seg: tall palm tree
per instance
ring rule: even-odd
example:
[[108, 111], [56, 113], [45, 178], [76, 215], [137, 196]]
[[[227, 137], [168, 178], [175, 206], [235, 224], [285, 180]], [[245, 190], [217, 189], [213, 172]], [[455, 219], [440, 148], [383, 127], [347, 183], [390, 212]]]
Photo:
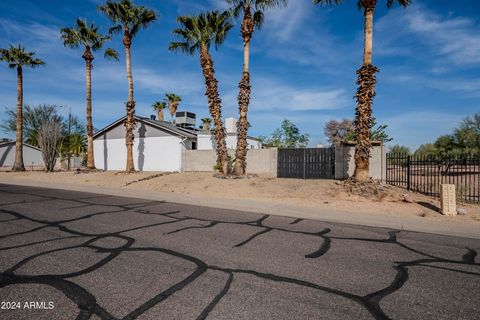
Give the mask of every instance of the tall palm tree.
[[173, 93], [166, 93], [165, 96], [164, 100], [167, 104], [169, 109], [169, 111], [171, 118], [171, 122], [173, 123], [174, 114], [175, 115], [179, 104], [182, 100], [181, 97]]
[[183, 41], [179, 42], [172, 42], [169, 47], [170, 50], [183, 52], [192, 56], [198, 50], [200, 57], [200, 63], [205, 80], [206, 88], [205, 94], [208, 98], [209, 110], [215, 126], [216, 149], [217, 155], [217, 166], [225, 176], [229, 174], [229, 168], [227, 151], [226, 146], [226, 134], [222, 123], [221, 110], [221, 101], [218, 90], [218, 82], [215, 76], [213, 61], [209, 49], [212, 43], [217, 49], [222, 44], [233, 25], [230, 20], [230, 13], [214, 11], [194, 16], [182, 16], [177, 18], [177, 22], [182, 26], [172, 32]]
[[126, 70], [128, 82], [128, 101], [126, 104], [126, 111], [127, 117], [124, 124], [126, 129], [126, 141], [127, 153], [126, 172], [130, 173], [135, 171], [133, 156], [134, 133], [135, 123], [134, 117], [135, 111], [135, 106], [133, 88], [133, 81], [131, 67], [131, 56], [130, 51], [133, 38], [137, 35], [139, 30], [147, 27], [157, 19], [157, 15], [154, 11], [143, 6], [137, 6], [130, 0], [120, 0], [118, 1], [108, 0], [105, 5], [99, 6], [99, 10], [103, 13], [113, 22], [114, 26], [109, 29], [110, 33], [120, 33], [123, 29], [123, 44], [125, 48], [126, 58]]
[[152, 106], [155, 112], [156, 110], [157, 114], [157, 117], [158, 121], [164, 121], [164, 110], [167, 106], [166, 102], [164, 102], [156, 101]]
[[16, 122], [16, 144], [15, 161], [12, 170], [15, 171], [25, 171], [23, 159], [23, 68], [26, 67], [34, 68], [46, 64], [41, 60], [34, 57], [36, 53], [25, 51], [25, 48], [20, 45], [17, 47], [10, 45], [8, 49], [0, 49], [0, 60], [6, 62], [9, 68], [17, 70], [17, 99]]
[[237, 124], [237, 139], [236, 156], [234, 172], [237, 175], [244, 175], [246, 171], [246, 158], [248, 147], [247, 139], [249, 124], [247, 117], [248, 108], [249, 106], [251, 89], [249, 67], [250, 44], [255, 28], [259, 29], [262, 25], [264, 21], [264, 9], [286, 5], [287, 0], [226, 0], [229, 4], [233, 5], [233, 13], [236, 18], [242, 14], [241, 35], [243, 39], [244, 49], [244, 59], [242, 76], [239, 85], [239, 93], [237, 98], [239, 109], [239, 118]]
[[[92, 104], [91, 90], [92, 86], [91, 75], [93, 56], [92, 51], [96, 51], [102, 48], [106, 41], [111, 40], [112, 37], [99, 33], [98, 29], [92, 22], [89, 26], [87, 21], [83, 19], [77, 18], [76, 25], [72, 28], [61, 28], [61, 37], [65, 46], [68, 46], [72, 48], [78, 48], [80, 45], [84, 50], [82, 57], [85, 61], [86, 65], [86, 103], [87, 135], [87, 169], [95, 169], [94, 159], [93, 142]], [[107, 48], [104, 53], [105, 57], [118, 60], [118, 53], [114, 50], [110, 48]]]
[[[365, 19], [364, 26], [364, 45], [363, 64], [361, 68], [356, 71], [358, 76], [357, 80], [358, 88], [355, 96], [357, 100], [356, 115], [354, 123], [355, 131], [355, 169], [354, 176], [355, 180], [360, 182], [365, 181], [369, 178], [369, 162], [371, 146], [372, 110], [372, 105], [375, 94], [376, 77], [375, 74], [380, 70], [372, 64], [373, 32], [373, 15], [377, 4], [377, 0], [358, 0], [357, 5], [359, 9], [363, 10]], [[390, 8], [396, 3], [404, 7], [411, 4], [413, 0], [386, 0], [387, 7]], [[313, 4], [322, 4], [327, 5], [340, 4], [343, 0], [313, 0]]]

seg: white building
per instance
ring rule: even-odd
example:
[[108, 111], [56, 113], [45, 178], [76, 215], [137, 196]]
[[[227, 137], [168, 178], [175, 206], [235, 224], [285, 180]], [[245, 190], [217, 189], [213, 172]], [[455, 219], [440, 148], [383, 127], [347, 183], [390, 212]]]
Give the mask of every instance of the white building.
[[[226, 141], [227, 149], [236, 149], [237, 143], [236, 125], [237, 121], [235, 118], [225, 118]], [[197, 146], [198, 150], [210, 150], [216, 148], [216, 143], [214, 135], [208, 132], [198, 132], [197, 137]], [[248, 149], [262, 149], [262, 144], [260, 140], [251, 136], [247, 137]]]
[[[27, 170], [40, 170], [44, 168], [44, 164], [42, 156], [40, 149], [24, 143], [23, 146], [23, 155], [24, 165]], [[0, 143], [0, 170], [8, 170], [12, 168], [15, 160], [16, 145], [15, 141], [9, 140], [2, 140]]]
[[[215, 148], [214, 135], [193, 128], [191, 123], [196, 115], [189, 113], [190, 119], [181, 122], [190, 126], [184, 127], [163, 121], [159, 121], [149, 118], [135, 116], [136, 124], [134, 135], [133, 153], [135, 168], [141, 171], [153, 171], [174, 172], [181, 171], [182, 163], [182, 150], [211, 150]], [[94, 134], [94, 156], [96, 168], [107, 170], [124, 170], [126, 166], [125, 123], [126, 115]], [[227, 133], [227, 148], [236, 148], [236, 133]], [[261, 148], [261, 144], [258, 139], [248, 138], [250, 148]], [[181, 120], [177, 116], [177, 122]]]

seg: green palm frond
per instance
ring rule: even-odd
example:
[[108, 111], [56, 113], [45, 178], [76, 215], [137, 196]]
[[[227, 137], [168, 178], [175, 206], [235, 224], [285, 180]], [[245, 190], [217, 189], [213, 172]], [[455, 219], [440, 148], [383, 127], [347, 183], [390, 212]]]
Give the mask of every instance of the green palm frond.
[[[71, 28], [61, 28], [61, 38], [66, 46], [74, 48], [78, 48], [80, 46], [87, 48], [90, 48], [94, 51], [100, 50], [104, 45], [108, 41], [112, 39], [109, 35], [105, 35], [99, 32], [99, 28], [92, 23], [88, 24], [85, 19], [78, 18], [76, 21], [75, 27]], [[118, 58], [118, 54], [115, 55], [116, 52], [112, 49], [107, 49], [105, 52], [105, 57]]]
[[159, 110], [163, 110], [163, 109], [167, 108], [167, 106], [166, 102], [156, 101], [153, 105], [152, 103], [152, 107], [155, 111]]
[[106, 15], [115, 25], [109, 29], [110, 34], [121, 32], [123, 30], [128, 30], [128, 36], [133, 39], [140, 29], [146, 28], [158, 18], [158, 14], [154, 11], [144, 6], [137, 6], [130, 0], [122, 0], [118, 1], [109, 0], [103, 5], [98, 7], [99, 11]]
[[0, 49], [0, 61], [3, 61], [7, 63], [8, 67], [12, 69], [25, 66], [27, 67], [34, 68], [46, 64], [41, 60], [34, 57], [36, 52], [29, 52], [25, 51], [25, 48], [20, 45], [17, 47], [10, 45], [8, 49]]
[[230, 10], [233, 16], [237, 18], [243, 14], [244, 15], [247, 9], [254, 12], [251, 12], [254, 25], [257, 29], [260, 29], [264, 22], [264, 15], [263, 11], [273, 8], [286, 6], [288, 1], [286, 0], [226, 0], [231, 6]]
[[171, 42], [168, 50], [175, 51], [179, 51], [188, 54], [192, 54], [203, 46], [209, 47], [213, 43], [217, 49], [224, 41], [233, 25], [231, 22], [231, 16], [230, 12], [211, 11], [194, 16], [183, 16], [177, 17], [177, 21], [182, 27], [173, 30], [173, 34], [183, 41]]
[[344, 1], [342, 0], [313, 0], [314, 5], [315, 4], [331, 6], [340, 4]]
[[108, 59], [112, 59], [118, 61], [119, 61], [119, 56], [117, 51], [111, 48], [107, 48], [104, 53], [104, 57]]

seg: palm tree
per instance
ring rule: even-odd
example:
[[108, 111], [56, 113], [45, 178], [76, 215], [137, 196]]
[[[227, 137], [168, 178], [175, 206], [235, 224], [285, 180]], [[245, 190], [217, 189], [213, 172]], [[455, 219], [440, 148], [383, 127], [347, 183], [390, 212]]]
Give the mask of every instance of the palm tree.
[[109, 33], [120, 33], [123, 29], [123, 44], [125, 48], [126, 56], [126, 70], [128, 82], [128, 101], [126, 104], [126, 111], [127, 117], [124, 124], [126, 129], [126, 141], [127, 153], [126, 172], [130, 173], [135, 171], [133, 159], [133, 152], [135, 120], [134, 121], [135, 106], [133, 90], [133, 81], [131, 69], [131, 56], [130, 51], [133, 38], [137, 35], [139, 30], [147, 27], [157, 19], [157, 15], [154, 11], [142, 6], [137, 6], [130, 0], [118, 0], [120, 1], [107, 0], [106, 4], [99, 7], [99, 10], [107, 16], [115, 25], [109, 29]]
[[203, 118], [201, 119], [202, 125], [202, 127], [204, 131], [210, 133], [210, 131], [212, 120], [211, 118]]
[[[86, 20], [77, 18], [75, 27], [71, 28], [61, 28], [61, 37], [65, 46], [68, 46], [72, 48], [78, 48], [80, 45], [84, 50], [82, 57], [85, 61], [86, 65], [86, 103], [87, 135], [87, 169], [95, 169], [94, 159], [93, 142], [92, 104], [91, 89], [92, 85], [91, 78], [92, 62], [94, 58], [92, 51], [96, 51], [102, 48], [106, 41], [111, 40], [111, 36], [103, 35], [98, 32], [98, 27], [95, 27], [92, 22], [89, 26]], [[114, 50], [110, 48], [107, 48], [104, 53], [105, 57], [118, 60], [118, 53]]]
[[158, 121], [164, 121], [164, 110], [167, 106], [166, 102], [164, 102], [156, 101], [152, 106], [155, 112], [156, 110], [157, 114], [157, 117]]
[[164, 100], [167, 104], [169, 109], [169, 112], [171, 117], [171, 121], [173, 124], [174, 120], [173, 122], [174, 114], [175, 116], [179, 104], [182, 100], [181, 97], [173, 93], [166, 93], [165, 96]]
[[[371, 146], [370, 138], [372, 125], [372, 105], [375, 94], [376, 77], [375, 74], [380, 70], [372, 64], [373, 32], [373, 15], [377, 4], [377, 0], [358, 0], [357, 4], [359, 9], [363, 10], [365, 19], [364, 28], [364, 47], [363, 64], [361, 68], [356, 72], [358, 76], [357, 81], [358, 87], [356, 95], [357, 102], [356, 111], [356, 115], [354, 123], [355, 131], [355, 169], [354, 176], [355, 180], [360, 182], [365, 181], [369, 178], [369, 162]], [[386, 0], [387, 7], [390, 8], [396, 3], [404, 7], [411, 4], [413, 0]], [[340, 4], [343, 0], [313, 0], [313, 4], [322, 4], [327, 5]]]
[[16, 122], [16, 144], [15, 161], [12, 170], [15, 171], [25, 171], [23, 159], [23, 67], [29, 67], [34, 68], [46, 64], [41, 60], [34, 57], [36, 53], [24, 51], [26, 49], [19, 44], [17, 48], [11, 45], [8, 49], [0, 49], [0, 60], [6, 62], [9, 68], [17, 70], [17, 99]]
[[255, 28], [259, 29], [262, 25], [264, 21], [264, 9], [286, 5], [287, 0], [226, 0], [229, 4], [233, 5], [233, 13], [236, 18], [243, 13], [243, 18], [241, 26], [241, 34], [243, 39], [244, 49], [244, 60], [242, 77], [239, 83], [239, 93], [237, 98], [239, 107], [239, 118], [237, 124], [237, 139], [236, 156], [234, 172], [237, 175], [244, 175], [246, 171], [246, 158], [248, 147], [247, 139], [249, 124], [247, 115], [250, 99], [251, 87], [250, 83], [249, 62], [250, 42], [252, 38]]
[[209, 111], [215, 126], [215, 131], [217, 158], [217, 166], [225, 176], [229, 174], [229, 168], [225, 137], [226, 136], [221, 117], [221, 101], [218, 90], [218, 82], [215, 76], [213, 61], [209, 49], [211, 44], [214, 44], [217, 49], [222, 44], [233, 25], [230, 21], [230, 13], [213, 11], [195, 16], [182, 16], [177, 18], [177, 22], [181, 24], [181, 28], [176, 29], [172, 32], [181, 39], [181, 42], [172, 42], [169, 47], [170, 50], [183, 52], [192, 56], [198, 50], [200, 57], [200, 63], [205, 80], [206, 88], [205, 94], [208, 99]]

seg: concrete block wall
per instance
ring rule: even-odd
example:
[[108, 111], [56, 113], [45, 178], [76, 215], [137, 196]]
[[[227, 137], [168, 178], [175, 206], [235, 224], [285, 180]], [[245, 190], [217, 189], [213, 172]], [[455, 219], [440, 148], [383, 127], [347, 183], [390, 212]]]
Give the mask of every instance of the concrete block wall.
[[[277, 176], [277, 166], [278, 148], [269, 148], [265, 149], [252, 149], [247, 152], [247, 172], [254, 174], [263, 174], [275, 177]], [[184, 150], [182, 152], [182, 171], [187, 172], [198, 171], [213, 172], [213, 168], [216, 161], [216, 155], [215, 150]], [[345, 179], [353, 175], [355, 166], [354, 159], [354, 145], [343, 145], [335, 148], [335, 179]], [[372, 146], [369, 173], [373, 179], [382, 180], [386, 180], [386, 147], [381, 145]], [[233, 158], [236, 150], [228, 150], [229, 155]]]
[[[353, 175], [355, 167], [355, 163], [354, 159], [355, 149], [354, 145], [347, 145], [335, 146], [335, 179], [347, 179]], [[369, 168], [369, 176], [374, 179], [385, 181], [386, 179], [386, 154], [387, 148], [382, 145], [375, 145], [372, 147]]]
[[[267, 149], [252, 149], [247, 151], [247, 173], [256, 174], [265, 174], [274, 177], [277, 175], [277, 160], [278, 150], [275, 148], [269, 148]], [[216, 154], [215, 150], [182, 150], [182, 171], [185, 172], [199, 171], [208, 172], [214, 172], [213, 168], [216, 162]], [[228, 153], [233, 159], [235, 155], [235, 150], [229, 149]]]

